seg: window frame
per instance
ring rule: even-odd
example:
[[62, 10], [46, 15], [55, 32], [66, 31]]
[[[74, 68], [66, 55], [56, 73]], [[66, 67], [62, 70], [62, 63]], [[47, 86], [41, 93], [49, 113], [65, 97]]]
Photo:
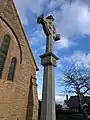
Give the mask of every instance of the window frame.
[[[3, 70], [5, 65], [5, 61], [6, 61], [7, 55], [8, 54], [9, 46], [10, 46], [10, 40], [11, 40], [11, 37], [8, 34], [4, 35], [3, 40], [1, 46], [0, 46], [0, 56], [2, 56], [2, 57], [0, 57], [2, 59], [0, 60], [1, 62], [0, 62], [1, 64], [0, 64], [0, 79], [2, 79]], [[5, 45], [6, 39], [7, 39], [8, 44], [7, 45]], [[6, 38], [5, 37], [6, 37]], [[6, 50], [5, 49], [6, 49]], [[3, 58], [4, 57], [4, 58]]]
[[9, 69], [7, 81], [8, 80], [13, 82], [14, 79], [16, 66], [17, 62], [17, 58], [15, 57], [13, 57], [11, 61]]

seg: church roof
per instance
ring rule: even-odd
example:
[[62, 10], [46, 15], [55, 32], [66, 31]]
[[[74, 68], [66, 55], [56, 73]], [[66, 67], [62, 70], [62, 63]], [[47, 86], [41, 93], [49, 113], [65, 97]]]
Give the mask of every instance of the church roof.
[[[13, 4], [15, 10], [20, 24], [22, 29], [22, 31], [24, 35], [26, 41], [28, 45], [30, 51], [35, 64], [37, 72], [39, 70], [37, 65], [32, 51], [29, 44], [25, 33], [23, 28], [22, 24], [18, 15], [18, 13], [15, 6], [14, 1]], [[13, 1], [14, 0], [12, 0], [12, 1]]]

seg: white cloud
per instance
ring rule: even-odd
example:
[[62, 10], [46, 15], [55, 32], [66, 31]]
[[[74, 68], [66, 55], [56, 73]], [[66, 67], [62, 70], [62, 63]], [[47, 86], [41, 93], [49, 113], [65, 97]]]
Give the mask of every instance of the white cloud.
[[[27, 9], [29, 13], [30, 12], [34, 14], [37, 14], [38, 15], [42, 13], [44, 8], [44, 4], [47, 3], [47, 0], [46, 1], [44, 0], [22, 0], [24, 1], [20, 0], [14, 0], [14, 1], [19, 12], [19, 14], [23, 24], [24, 24], [28, 25], [28, 22], [29, 22], [27, 16]], [[27, 24], [26, 24], [26, 23], [27, 23]]]
[[61, 35], [61, 37], [64, 37], [64, 43], [66, 44], [62, 44], [62, 41], [60, 41], [62, 45], [62, 47], [68, 47], [70, 44], [67, 44], [67, 40], [68, 42], [69, 43], [71, 42], [69, 38], [74, 37], [77, 35], [83, 35], [85, 34], [90, 35], [90, 11], [88, 5], [83, 3], [79, 0], [78, 1], [76, 0], [76, 2], [74, 2], [71, 4], [66, 3], [64, 4], [63, 5], [60, 10], [56, 11], [52, 11], [54, 12], [52, 13], [54, 16], [56, 20], [55, 19], [56, 24], [55, 22], [57, 30]]
[[50, 8], [54, 9], [58, 7], [59, 7], [65, 3], [65, 0], [51, 0], [49, 5], [47, 6]]
[[[24, 25], [28, 25], [29, 19], [28, 21], [27, 14], [27, 10], [28, 10], [33, 14], [39, 15], [43, 12], [48, 10], [48, 9], [52, 10], [49, 12], [54, 15], [55, 19], [55, 25], [57, 29], [58, 33], [62, 34], [61, 35], [61, 41], [57, 42], [60, 44], [57, 44], [59, 49], [63, 48], [67, 48], [71, 45], [75, 45], [71, 43], [70, 37], [71, 38], [77, 35], [81, 34], [81, 35], [85, 34], [90, 35], [90, 10], [88, 6], [90, 5], [90, 1], [88, 0], [71, 0], [74, 1], [70, 4], [68, 1], [64, 0], [50, 0], [52, 1], [46, 0], [47, 1], [43, 0], [25, 0], [26, 1], [19, 0], [15, 0], [16, 5], [19, 11], [21, 18], [22, 21]], [[45, 6], [46, 4], [46, 8]], [[50, 4], [47, 4], [48, 3]]]
[[[57, 64], [57, 68], [61, 68], [60, 69], [62, 68], [62, 63], [61, 65], [60, 60]], [[60, 74], [59, 75], [60, 77]]]
[[62, 59], [62, 60], [70, 64], [74, 63], [79, 66], [81, 67], [85, 66], [86, 67], [90, 67], [90, 53], [86, 54], [86, 53], [79, 51], [78, 51], [74, 52], [75, 53], [71, 56], [64, 57], [64, 59]]
[[[60, 95], [56, 95], [55, 98], [56, 103], [63, 104], [65, 99], [67, 98], [63, 95], [61, 97]], [[38, 93], [38, 99], [41, 100], [42, 100], [42, 95], [40, 91]]]
[[28, 19], [26, 14], [27, 6], [25, 2], [27, 1], [25, 0], [26, 1], [23, 0], [23, 2], [20, 0], [14, 0], [16, 6], [21, 20], [23, 24], [28, 25]]
[[41, 100], [42, 98], [42, 92], [41, 91], [43, 90], [38, 87], [38, 99]]
[[[39, 29], [35, 31], [34, 31], [31, 37], [30, 38], [30, 44], [33, 45], [38, 45], [36, 44], [42, 45], [44, 41], [44, 37], [43, 32], [40, 28], [40, 31]], [[42, 46], [41, 45], [41, 47], [42, 47]]]
[[22, 20], [22, 23], [27, 26], [28, 25], [28, 21], [27, 17], [24, 16]]
[[61, 37], [61, 39], [59, 41], [55, 42], [55, 47], [56, 51], [58, 49], [64, 48], [68, 48], [69, 44], [70, 44], [69, 40], [64, 37]]
[[55, 97], [55, 101], [61, 104], [63, 104], [65, 99], [67, 98], [63, 95], [62, 96], [56, 95]]
[[42, 89], [43, 77], [43, 67], [41, 65], [37, 65], [39, 66], [39, 70], [36, 75], [37, 77], [38, 89], [38, 97], [41, 101], [42, 97]]

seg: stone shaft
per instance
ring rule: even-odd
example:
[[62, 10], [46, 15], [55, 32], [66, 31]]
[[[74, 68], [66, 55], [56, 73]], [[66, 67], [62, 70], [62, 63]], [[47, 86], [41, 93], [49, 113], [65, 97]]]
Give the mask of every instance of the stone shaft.
[[52, 15], [49, 16], [45, 18], [44, 17], [43, 15], [42, 15], [38, 17], [37, 22], [37, 23], [42, 24], [44, 32], [46, 36], [46, 50], [45, 54], [44, 54], [40, 56], [41, 58], [41, 63], [44, 67], [43, 85], [42, 99], [41, 114], [41, 118], [39, 119], [44, 120], [56, 120], [55, 107], [55, 90], [54, 75], [54, 68], [56, 65], [56, 60], [58, 60], [58, 59], [53, 53], [53, 38], [55, 41], [60, 40], [60, 38], [58, 34], [57, 34], [53, 23], [54, 19]]
[[52, 47], [53, 43], [52, 45], [53, 41], [52, 37], [51, 35], [47, 37], [47, 46], [46, 53], [40, 56], [41, 58], [41, 63], [44, 67], [43, 83], [43, 87], [42, 98], [41, 115], [41, 120], [56, 120], [55, 107], [55, 90], [54, 75], [54, 67], [56, 66], [56, 62], [58, 59], [52, 52]]
[[48, 35], [46, 41], [46, 53], [52, 52], [53, 50], [53, 35]]
[[43, 87], [42, 101], [41, 116], [41, 120], [56, 120], [55, 111], [55, 95], [54, 80], [54, 66], [52, 65], [46, 65], [44, 68]]

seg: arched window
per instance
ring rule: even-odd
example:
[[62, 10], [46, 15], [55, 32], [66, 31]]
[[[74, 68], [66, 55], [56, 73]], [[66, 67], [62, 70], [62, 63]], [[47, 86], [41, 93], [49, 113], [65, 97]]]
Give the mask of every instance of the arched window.
[[1, 80], [3, 70], [4, 68], [5, 61], [7, 56], [8, 51], [10, 42], [10, 36], [9, 35], [5, 35], [1, 46], [0, 47], [0, 78]]
[[9, 80], [13, 81], [15, 70], [16, 65], [17, 61], [16, 57], [12, 58], [9, 70], [8, 79]]

